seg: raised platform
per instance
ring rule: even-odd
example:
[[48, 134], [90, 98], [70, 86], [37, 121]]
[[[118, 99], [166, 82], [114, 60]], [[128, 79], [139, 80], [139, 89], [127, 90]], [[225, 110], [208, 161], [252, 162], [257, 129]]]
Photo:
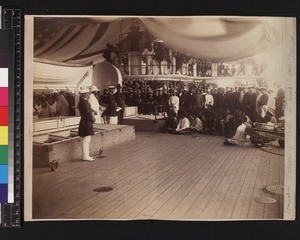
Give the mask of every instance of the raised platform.
[[[33, 145], [33, 167], [48, 167], [51, 162], [55, 161], [60, 163], [76, 159], [81, 159], [82, 157], [81, 139], [78, 135], [78, 127], [70, 129], [59, 129], [55, 130], [50, 133], [44, 133], [40, 135], [35, 135]], [[95, 135], [93, 135], [90, 145], [90, 149], [91, 155], [98, 155], [100, 150], [104, 150], [109, 147], [114, 146], [119, 144], [130, 140], [135, 139], [135, 131], [133, 126], [121, 125], [98, 124], [94, 124]]]
[[134, 126], [135, 130], [138, 131], [152, 131], [159, 132], [164, 130], [165, 128], [165, 120], [163, 116], [159, 116], [158, 114], [155, 118], [155, 115], [138, 115], [138, 116], [125, 119], [124, 120], [123, 122], [124, 124]]

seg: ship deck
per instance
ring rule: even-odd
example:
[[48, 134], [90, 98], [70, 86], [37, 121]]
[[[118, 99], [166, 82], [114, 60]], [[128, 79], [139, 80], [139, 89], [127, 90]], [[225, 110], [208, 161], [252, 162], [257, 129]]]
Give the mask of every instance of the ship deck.
[[[54, 173], [47, 168], [33, 168], [33, 219], [170, 219], [196, 220], [211, 219], [215, 220], [224, 219], [283, 219], [283, 195], [271, 195], [262, 190], [269, 185], [284, 185], [284, 149], [274, 146], [272, 150], [275, 154], [260, 150], [249, 143], [243, 146], [223, 146], [224, 137], [209, 135], [176, 135], [154, 132], [136, 132], [136, 139], [106, 149], [104, 153], [93, 162], [85, 162], [75, 159], [62, 164]], [[268, 204], [258, 203], [255, 198], [271, 197], [277, 202]], [[110, 191], [94, 192], [98, 188]]]

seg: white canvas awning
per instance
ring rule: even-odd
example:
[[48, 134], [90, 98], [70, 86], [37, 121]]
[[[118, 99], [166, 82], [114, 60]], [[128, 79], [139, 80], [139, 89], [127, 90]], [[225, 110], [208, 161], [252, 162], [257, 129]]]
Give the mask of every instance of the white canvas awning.
[[47, 61], [42, 61], [35, 59], [33, 65], [33, 69], [34, 75], [33, 73], [34, 88], [37, 89], [76, 89], [80, 86], [92, 86], [93, 65], [81, 66], [68, 64], [63, 64], [55, 62]]
[[139, 22], [141, 30], [146, 30], [151, 33], [155, 37], [164, 41], [166, 45], [188, 56], [192, 57], [216, 62], [221, 61], [231, 61], [255, 55], [272, 48], [278, 44], [281, 40], [281, 23], [280, 18], [262, 17], [137, 17], [133, 18], [127, 17], [36, 17], [34, 29], [34, 57], [54, 61], [70, 63], [88, 64], [92, 61], [95, 63], [103, 60], [102, 55], [107, 43], [118, 44], [121, 34], [126, 35], [129, 31], [134, 18]]

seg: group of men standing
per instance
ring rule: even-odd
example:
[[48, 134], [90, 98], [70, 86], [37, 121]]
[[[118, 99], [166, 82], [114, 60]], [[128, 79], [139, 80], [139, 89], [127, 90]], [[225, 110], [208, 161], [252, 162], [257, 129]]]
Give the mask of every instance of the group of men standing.
[[[226, 88], [213, 89], [213, 91], [209, 88], [201, 89], [203, 88], [192, 88], [188, 91], [181, 87], [177, 93], [174, 89], [170, 89], [169, 93], [162, 90], [157, 93], [156, 100], [153, 104], [159, 103], [165, 106], [163, 111], [172, 108], [176, 115], [180, 109], [184, 110], [189, 109], [208, 109], [213, 107], [215, 109], [228, 109], [233, 112], [240, 109], [254, 122], [259, 118], [264, 118], [267, 107], [275, 108], [275, 117], [278, 119], [283, 116], [284, 98], [284, 90], [278, 85], [277, 97], [272, 92], [263, 87], [259, 88], [252, 87], [246, 88]], [[78, 106], [80, 112], [81, 118], [79, 126], [79, 136], [83, 137], [83, 160], [93, 160], [88, 154], [88, 148], [90, 140], [90, 136], [93, 135], [93, 123], [122, 124], [126, 99], [126, 95], [122, 92], [122, 88], [119, 84], [116, 91], [115, 86], [110, 86], [107, 91], [100, 95], [100, 91], [93, 85], [91, 90], [84, 88], [80, 91], [80, 100]], [[153, 91], [148, 91], [149, 98], [153, 99]], [[101, 106], [106, 106], [106, 111], [101, 110]]]
[[212, 107], [215, 109], [228, 109], [233, 112], [237, 110], [243, 110], [253, 121], [256, 116], [264, 117], [265, 111], [268, 108], [275, 109], [277, 119], [283, 116], [283, 112], [284, 92], [282, 88], [278, 86], [277, 96], [272, 90], [268, 90], [264, 87], [236, 87], [218, 88], [212, 89], [208, 86], [204, 87], [192, 87], [188, 90], [184, 87], [166, 89], [162, 88], [152, 89], [148, 86], [147, 89], [135, 89], [133, 90], [125, 89], [124, 98], [126, 105], [131, 106], [138, 106], [139, 112], [145, 114], [155, 113], [161, 111], [161, 106], [166, 112], [169, 108], [173, 108], [177, 114], [179, 109], [187, 109], [191, 108], [200, 109], [205, 109]]
[[91, 93], [89, 97], [89, 102], [93, 111], [95, 115], [95, 123], [106, 124], [122, 124], [124, 112], [125, 104], [124, 100], [124, 96], [122, 92], [122, 88], [119, 83], [116, 91], [114, 86], [109, 86], [108, 91], [105, 91], [101, 96], [99, 91], [96, 86], [91, 86]]
[[[99, 96], [99, 92], [96, 86], [92, 86], [90, 91], [87, 87], [84, 87], [79, 90], [80, 95], [80, 99], [78, 105], [78, 109], [80, 113], [81, 119], [79, 125], [78, 135], [82, 138], [82, 159], [85, 161], [91, 161], [96, 160], [89, 155], [89, 147], [91, 140], [91, 136], [94, 135], [94, 131], [93, 124], [96, 123], [121, 124], [123, 119], [124, 107], [124, 102], [123, 95], [121, 92], [121, 87], [119, 84], [115, 93], [115, 86], [110, 86], [108, 92], [105, 96], [104, 103], [100, 101]], [[106, 110], [101, 112], [100, 107], [101, 107], [100, 103], [105, 104]]]

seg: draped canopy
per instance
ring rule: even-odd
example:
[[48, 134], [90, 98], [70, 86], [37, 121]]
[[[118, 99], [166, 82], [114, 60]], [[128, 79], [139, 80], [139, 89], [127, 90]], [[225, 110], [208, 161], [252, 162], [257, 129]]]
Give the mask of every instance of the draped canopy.
[[34, 89], [42, 89], [46, 88], [51, 89], [64, 89], [68, 88], [71, 89], [75, 89], [81, 86], [92, 86], [93, 69], [93, 65], [87, 66], [75, 66], [67, 65], [65, 66], [54, 63], [48, 61], [38, 62], [35, 61], [33, 64], [34, 74]]
[[141, 31], [147, 30], [152, 35], [156, 38], [163, 40], [165, 44], [181, 53], [192, 57], [216, 62], [221, 61], [227, 62], [236, 60], [255, 55], [272, 48], [278, 44], [281, 40], [281, 28], [279, 19], [274, 18], [254, 17], [133, 17], [123, 17], [36, 17], [34, 27], [34, 56], [36, 61], [40, 60], [38, 59], [69, 63], [87, 64], [91, 62], [99, 62], [103, 60], [102, 53], [106, 47], [106, 43], [118, 44], [122, 36], [126, 36], [134, 19], [138, 21], [140, 26]]

